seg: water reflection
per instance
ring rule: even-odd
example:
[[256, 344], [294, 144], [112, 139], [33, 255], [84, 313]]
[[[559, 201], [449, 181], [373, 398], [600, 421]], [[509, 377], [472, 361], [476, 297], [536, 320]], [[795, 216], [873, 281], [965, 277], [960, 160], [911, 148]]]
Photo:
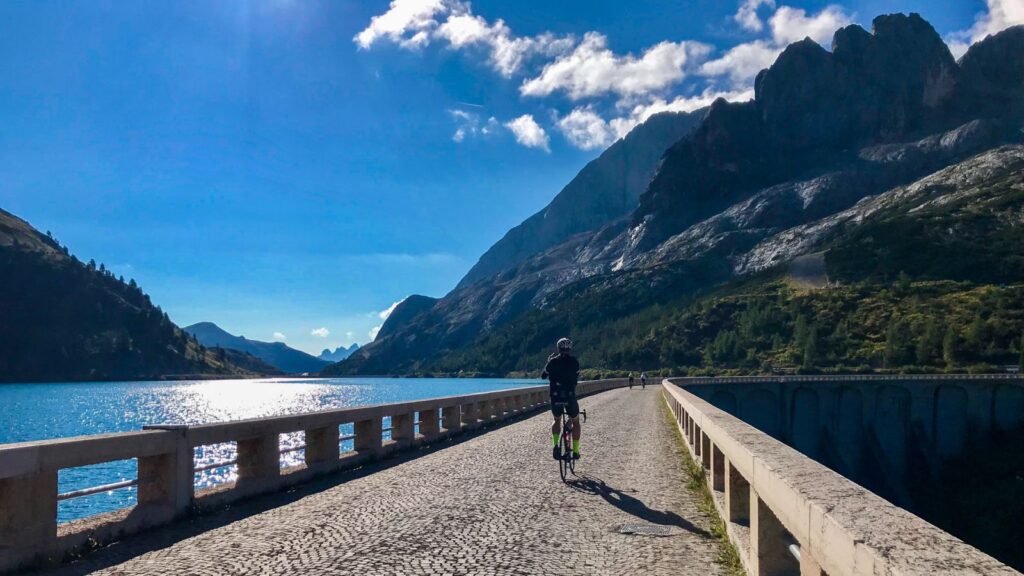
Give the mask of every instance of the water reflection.
[[[494, 390], [538, 383], [529, 380], [479, 379], [389, 379], [383, 378], [311, 379], [88, 383], [12, 384], [0, 385], [0, 443], [5, 443], [113, 432], [138, 430], [149, 424], [198, 424], [297, 413], [352, 406], [403, 401]], [[60, 493], [136, 478], [138, 465], [134, 459], [63, 470], [58, 475]], [[58, 518], [62, 522], [133, 505], [136, 501], [136, 489], [130, 488], [62, 501], [58, 504]], [[198, 468], [235, 459], [235, 443], [197, 447], [196, 464]], [[287, 467], [304, 462], [304, 450], [288, 450], [304, 444], [304, 433], [298, 432], [281, 436], [282, 464]], [[234, 480], [238, 469], [233, 465], [196, 472], [196, 486], [203, 487]], [[353, 434], [352, 424], [340, 428], [341, 436]], [[353, 449], [351, 439], [341, 442], [342, 451]]]

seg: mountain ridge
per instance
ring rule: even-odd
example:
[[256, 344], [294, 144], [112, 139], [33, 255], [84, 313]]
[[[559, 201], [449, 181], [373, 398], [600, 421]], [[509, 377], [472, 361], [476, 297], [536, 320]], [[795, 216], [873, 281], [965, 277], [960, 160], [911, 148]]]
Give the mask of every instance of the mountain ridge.
[[182, 329], [194, 336], [204, 346], [225, 348], [247, 353], [288, 374], [316, 373], [330, 363], [306, 353], [292, 348], [281, 342], [266, 342], [248, 339], [243, 336], [236, 336], [227, 332], [213, 322], [198, 322]]
[[4, 280], [0, 285], [0, 382], [136, 380], [142, 379], [213, 377], [255, 377], [261, 373], [233, 364], [229, 356], [206, 349], [174, 324], [135, 282], [117, 278], [101, 264], [81, 262], [48, 234], [44, 235], [15, 215], [0, 209], [0, 267]]
[[[872, 34], [855, 25], [837, 31], [831, 54], [808, 39], [787, 47], [772, 66], [758, 75], [754, 100], [747, 103], [714, 102], [692, 134], [669, 147], [632, 215], [609, 222], [595, 231], [576, 234], [491, 277], [463, 285], [345, 362], [331, 368], [331, 373], [397, 373], [430, 370], [444, 364], [448, 371], [479, 368], [456, 363], [469, 342], [476, 343], [527, 314], [557, 308], [563, 293], [578, 293], [588, 285], [627, 286], [637, 281], [661, 282], [680, 266], [691, 271], [681, 290], [691, 292], [784, 263], [822, 244], [814, 241], [798, 249], [778, 250], [760, 264], [747, 253], [793, 226], [807, 226], [864, 200], [960, 165], [976, 155], [1020, 140], [1024, 66], [1016, 48], [1024, 48], [1024, 27], [1012, 28], [974, 44], [957, 64], [934, 29], [917, 14], [876, 17]], [[1013, 80], [990, 75], [1010, 73]], [[601, 301], [615, 310], [619, 303]], [[960, 178], [956, 169], [946, 177]]]

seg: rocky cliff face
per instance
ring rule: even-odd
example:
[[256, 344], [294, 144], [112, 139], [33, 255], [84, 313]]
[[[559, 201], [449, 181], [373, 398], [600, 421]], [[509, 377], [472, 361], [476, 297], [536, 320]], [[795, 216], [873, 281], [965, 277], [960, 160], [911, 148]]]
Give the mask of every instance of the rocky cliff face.
[[585, 166], [575, 178], [542, 210], [511, 230], [485, 253], [459, 284], [460, 288], [512, 268], [534, 255], [550, 248], [576, 234], [589, 231], [629, 214], [636, 207], [639, 198], [657, 169], [660, 158], [668, 147], [693, 130], [703, 116], [704, 109], [690, 113], [663, 113], [652, 116]]
[[[790, 46], [757, 78], [755, 100], [748, 103], [715, 102], [694, 132], [666, 150], [658, 170], [630, 216], [572, 236], [521, 261], [516, 267], [472, 282], [467, 282], [366, 351], [358, 361], [341, 364], [341, 370], [399, 371], [437, 365], [436, 358], [457, 356], [459, 348], [534, 309], [555, 305], [562, 293], [580, 294], [581, 286], [612, 286], [640, 279], [653, 283], [668, 270], [687, 270], [692, 277], [683, 290], [776, 266], [824, 245], [831, 238], [829, 221], [889, 192], [928, 177], [954, 179], [979, 167], [967, 163], [973, 156], [1022, 140], [1024, 27], [1010, 29], [974, 45], [958, 64], [933, 28], [917, 15], [889, 15], [875, 19], [872, 33], [854, 25], [836, 32], [832, 53], [806, 39]], [[959, 164], [960, 170], [942, 171]]]

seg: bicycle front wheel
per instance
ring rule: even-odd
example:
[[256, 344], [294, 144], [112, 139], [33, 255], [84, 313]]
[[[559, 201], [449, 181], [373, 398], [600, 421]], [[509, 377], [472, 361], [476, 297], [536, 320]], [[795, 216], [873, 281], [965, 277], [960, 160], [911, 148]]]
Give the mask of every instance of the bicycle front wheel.
[[560, 447], [559, 470], [562, 481], [565, 482], [568, 474], [571, 463], [571, 456], [569, 446], [566, 445], [567, 440], [565, 435], [562, 435], [560, 443]]

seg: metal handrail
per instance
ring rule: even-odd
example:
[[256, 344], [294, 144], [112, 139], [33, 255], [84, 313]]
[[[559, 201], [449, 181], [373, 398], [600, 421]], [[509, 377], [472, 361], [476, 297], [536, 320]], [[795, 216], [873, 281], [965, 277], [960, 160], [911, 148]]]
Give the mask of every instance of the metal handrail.
[[231, 460], [213, 463], [197, 467], [194, 468], [194, 473], [196, 473], [218, 468], [228, 467], [229, 466], [236, 465], [238, 461], [237, 458]]
[[57, 494], [57, 500], [59, 501], [88, 496], [105, 492], [132, 487], [138, 485], [138, 478], [135, 479], [122, 481], [99, 486], [81, 489]]
[[[138, 478], [119, 482], [76, 490], [58, 494], [57, 499], [60, 501], [89, 496], [105, 492], [136, 486], [139, 484]], [[194, 468], [194, 473], [198, 473], [210, 470], [232, 466], [237, 464], [237, 458], [234, 459], [202, 465]], [[300, 451], [306, 449], [306, 445], [302, 444], [297, 446], [286, 448], [280, 450], [281, 454]], [[349, 435], [344, 435], [339, 437], [339, 442], [354, 440], [356, 436], [353, 434]]]

